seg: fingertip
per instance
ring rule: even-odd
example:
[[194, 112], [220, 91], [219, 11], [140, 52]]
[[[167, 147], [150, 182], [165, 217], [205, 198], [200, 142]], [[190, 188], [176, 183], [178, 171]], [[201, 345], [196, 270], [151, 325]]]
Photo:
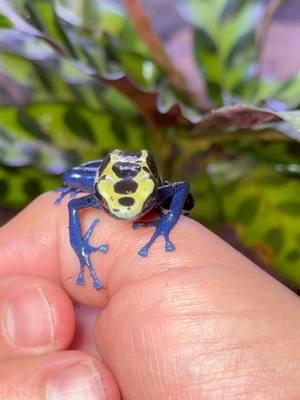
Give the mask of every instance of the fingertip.
[[71, 350], [42, 355], [17, 357], [0, 362], [0, 375], [1, 399], [25, 399], [36, 400], [45, 399], [49, 400], [70, 399], [109, 400], [120, 400], [120, 393], [116, 382], [112, 374], [105, 364], [100, 360], [86, 353], [79, 351], [69, 351]]
[[0, 281], [0, 340], [1, 346], [0, 357], [22, 354], [39, 354], [57, 351], [68, 347], [72, 340], [75, 328], [75, 317], [72, 302], [62, 288], [50, 281], [37, 277], [23, 275], [1, 278]]

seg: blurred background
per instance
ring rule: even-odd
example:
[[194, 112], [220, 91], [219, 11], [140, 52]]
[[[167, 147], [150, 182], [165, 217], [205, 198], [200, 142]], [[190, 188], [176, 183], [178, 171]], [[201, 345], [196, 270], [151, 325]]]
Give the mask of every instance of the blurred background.
[[197, 204], [191, 215], [214, 231], [262, 266], [296, 289], [300, 287], [300, 56], [298, 49], [300, 33], [300, 3], [295, 0], [126, 0], [0, 0], [0, 224], [4, 223], [40, 193], [61, 186], [60, 175], [67, 169], [82, 162], [100, 158], [112, 149], [137, 150], [145, 147], [153, 153], [165, 178], [172, 181], [184, 179], [190, 181]]

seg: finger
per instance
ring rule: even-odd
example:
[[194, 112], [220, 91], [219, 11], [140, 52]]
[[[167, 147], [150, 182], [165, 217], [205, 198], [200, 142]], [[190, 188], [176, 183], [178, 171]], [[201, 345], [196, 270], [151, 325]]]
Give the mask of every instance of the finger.
[[119, 400], [120, 396], [117, 386], [108, 368], [100, 361], [82, 352], [72, 351], [66, 351], [47, 355], [17, 358], [0, 362], [0, 400], [6, 400], [10, 399], [19, 400], [40, 400], [44, 399], [51, 400]]
[[[116, 221], [97, 210], [84, 212], [81, 216], [83, 230], [87, 229], [93, 220], [100, 215], [101, 222], [92, 239], [92, 244], [108, 242], [110, 246], [109, 254], [93, 257], [94, 264], [107, 289], [96, 292], [91, 286], [77, 287], [73, 279], [66, 279], [76, 275], [78, 262], [69, 244], [66, 203], [60, 207], [52, 208], [53, 196], [48, 194], [38, 199], [10, 224], [6, 226], [5, 235], [0, 236], [6, 256], [6, 264], [0, 271], [7, 273], [7, 264], [17, 269], [16, 259], [22, 259], [25, 272], [30, 273], [39, 271], [41, 256], [45, 260], [42, 273], [53, 279], [58, 279], [60, 268], [63, 284], [76, 299], [92, 304], [104, 305], [110, 295], [110, 304], [100, 317], [97, 335], [101, 351], [120, 381], [125, 397], [129, 394], [128, 398], [169, 398], [160, 395], [180, 386], [186, 388], [187, 398], [199, 398], [198, 394], [219, 393], [225, 390], [234, 393], [234, 389], [251, 393], [252, 382], [262, 384], [257, 390], [266, 391], [281, 384], [286, 380], [288, 388], [295, 389], [294, 381], [288, 380], [287, 360], [290, 354], [289, 344], [295, 341], [290, 328], [299, 336], [299, 300], [285, 288], [268, 276], [214, 235], [196, 223], [183, 217], [172, 231], [172, 238], [177, 247], [174, 253], [164, 253], [162, 242], [158, 240], [153, 246], [148, 259], [137, 256], [136, 252], [149, 239], [149, 230], [133, 231], [129, 223]], [[284, 346], [278, 345], [277, 351], [266, 352], [267, 342], [278, 341], [280, 332], [285, 332]], [[273, 380], [271, 385], [261, 379], [273, 374], [279, 376], [278, 385]], [[298, 349], [295, 350], [291, 365], [298, 371]], [[10, 240], [19, 228], [17, 244]], [[272, 365], [283, 365], [283, 369], [272, 370]], [[264, 336], [265, 320], [270, 326]], [[215, 380], [214, 367], [221, 378]], [[250, 373], [249, 381], [239, 381]], [[145, 292], [149, 292], [149, 298], [153, 303], [145, 299]], [[138, 396], [148, 390], [148, 397]], [[219, 381], [222, 388], [212, 385]], [[254, 366], [247, 364], [248, 356]], [[124, 318], [120, 318], [119, 309], [123, 312]], [[132, 367], [132, 363], [136, 363], [138, 370]], [[238, 369], [240, 361], [242, 374]], [[177, 310], [186, 314], [176, 314]], [[152, 383], [155, 390], [149, 389]], [[178, 326], [175, 322], [185, 323]], [[183, 376], [180, 382], [180, 370]]]
[[300, 350], [298, 344], [300, 333], [300, 309], [299, 298], [272, 278], [240, 257], [238, 265], [221, 262], [215, 266], [203, 264], [199, 255], [199, 265], [166, 270], [154, 276], [131, 283], [115, 293], [105, 310], [100, 315], [95, 334], [98, 347], [103, 358], [113, 371], [124, 398], [149, 400], [164, 399], [207, 399], [282, 400], [299, 398], [300, 388]]
[[0, 276], [23, 273], [38, 275], [62, 283], [71, 296], [79, 302], [91, 305], [105, 306], [109, 298], [124, 286], [131, 282], [149, 277], [173, 268], [200, 266], [204, 264], [214, 267], [220, 263], [229, 263], [233, 266], [238, 266], [241, 255], [234, 250], [215, 235], [191, 219], [182, 217], [171, 233], [171, 237], [177, 248], [174, 252], [165, 252], [163, 240], [159, 238], [150, 249], [149, 256], [145, 258], [138, 255], [138, 250], [150, 239], [152, 228], [132, 229], [132, 223], [113, 219], [101, 210], [89, 209], [81, 213], [82, 233], [86, 231], [94, 220], [100, 217], [100, 223], [97, 227], [91, 239], [91, 244], [95, 246], [106, 242], [109, 246], [108, 254], [92, 254], [92, 261], [99, 277], [104, 285], [104, 289], [97, 291], [93, 288], [87, 270], [85, 274], [87, 283], [84, 287], [76, 285], [76, 280], [79, 270], [79, 260], [70, 245], [67, 200], [63, 201], [60, 206], [55, 206], [54, 202], [56, 195], [51, 192], [38, 198], [9, 223], [0, 229], [0, 247], [2, 251], [2, 257], [0, 261]]
[[19, 275], [18, 276], [6, 277], [0, 279], [0, 359], [18, 355], [47, 353], [67, 348], [72, 340], [74, 333], [75, 326], [74, 317], [74, 310], [70, 299], [60, 286], [41, 278], [31, 276]]

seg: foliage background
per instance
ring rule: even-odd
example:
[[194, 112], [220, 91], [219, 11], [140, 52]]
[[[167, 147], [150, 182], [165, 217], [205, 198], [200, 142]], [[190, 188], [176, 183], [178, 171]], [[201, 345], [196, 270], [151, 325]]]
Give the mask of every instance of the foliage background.
[[191, 183], [196, 205], [193, 216], [281, 275], [296, 286], [300, 287], [300, 109], [300, 75], [296, 74], [284, 80], [263, 73], [261, 61], [270, 22], [274, 13], [284, 2], [279, 0], [265, 2], [258, 0], [177, 0], [178, 10], [190, 27], [193, 39], [194, 66], [185, 70], [184, 60], [175, 63], [167, 54], [163, 45], [151, 25], [142, 3], [138, 0], [127, 0], [124, 7], [102, 0], [12, 0], [0, 0], [0, 201], [3, 207], [22, 207], [35, 196], [60, 185], [59, 175], [70, 166], [88, 160], [100, 158], [113, 148], [132, 149], [149, 148], [160, 164], [163, 175], [170, 180], [188, 179]]

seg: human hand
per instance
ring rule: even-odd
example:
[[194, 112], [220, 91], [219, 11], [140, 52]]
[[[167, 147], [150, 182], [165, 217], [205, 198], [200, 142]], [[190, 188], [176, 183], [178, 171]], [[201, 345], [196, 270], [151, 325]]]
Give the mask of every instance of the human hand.
[[[94, 264], [105, 288], [95, 292], [87, 275], [88, 285], [81, 287], [76, 285], [75, 280], [79, 267], [77, 258], [69, 243], [66, 200], [59, 207], [53, 206], [54, 194], [45, 194], [36, 200], [14, 219], [0, 230], [0, 400], [39, 400], [120, 399], [119, 388], [125, 400], [230, 399], [297, 400], [300, 392], [300, 351], [297, 344], [300, 333], [300, 303], [298, 297], [213, 234], [191, 219], [183, 217], [170, 234], [177, 248], [174, 252], [165, 253], [160, 239], [153, 245], [147, 259], [138, 256], [137, 252], [149, 238], [150, 229], [133, 230], [130, 223], [115, 220], [96, 209], [81, 213], [84, 231], [99, 214], [101, 221], [91, 239], [94, 244], [108, 242], [110, 251], [105, 255], [93, 254]], [[78, 323], [75, 327], [75, 311], [70, 299], [88, 305], [76, 309]], [[100, 356], [93, 356], [84, 350], [94, 352], [97, 347]], [[88, 306], [105, 307], [99, 316], [97, 309]], [[71, 343], [75, 330], [77, 339]]]

